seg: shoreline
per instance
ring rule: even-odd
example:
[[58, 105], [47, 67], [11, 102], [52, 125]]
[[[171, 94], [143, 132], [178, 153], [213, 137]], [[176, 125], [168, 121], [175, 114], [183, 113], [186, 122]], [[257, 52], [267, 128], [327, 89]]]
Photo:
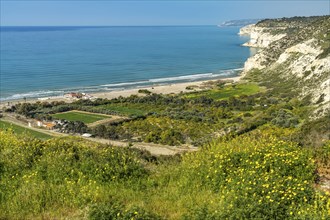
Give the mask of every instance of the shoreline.
[[[203, 90], [199, 88], [192, 90], [187, 90], [186, 87], [190, 86], [195, 87], [199, 87], [208, 82], [212, 82], [221, 80], [226, 81], [230, 81], [237, 82], [241, 80], [242, 74], [234, 77], [219, 78], [208, 80], [197, 81], [189, 82], [184, 82], [174, 83], [163, 85], [151, 85], [135, 88], [129, 88], [120, 90], [89, 93], [92, 97], [97, 98], [110, 99], [117, 98], [121, 96], [124, 97], [128, 97], [132, 95], [143, 95], [137, 91], [141, 90], [139, 89], [144, 89], [148, 90], [153, 93], [160, 94], [178, 94], [182, 92], [187, 92]], [[23, 99], [0, 101], [0, 110], [5, 107], [11, 106], [20, 103], [34, 103], [39, 101], [42, 102], [63, 101], [69, 103], [70, 103], [75, 101], [79, 99], [67, 98], [63, 96], [52, 96], [54, 97], [33, 98], [24, 100]]]

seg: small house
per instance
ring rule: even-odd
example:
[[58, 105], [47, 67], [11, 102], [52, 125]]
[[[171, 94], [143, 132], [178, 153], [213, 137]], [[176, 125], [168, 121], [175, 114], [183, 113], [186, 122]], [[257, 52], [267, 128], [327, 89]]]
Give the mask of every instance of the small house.
[[82, 93], [78, 93], [70, 92], [72, 93], [65, 94], [64, 97], [67, 98], [78, 98], [78, 99], [83, 97], [83, 94]]
[[45, 122], [43, 126], [47, 129], [50, 130], [53, 130], [55, 125], [55, 124], [51, 122], [47, 122], [46, 124]]

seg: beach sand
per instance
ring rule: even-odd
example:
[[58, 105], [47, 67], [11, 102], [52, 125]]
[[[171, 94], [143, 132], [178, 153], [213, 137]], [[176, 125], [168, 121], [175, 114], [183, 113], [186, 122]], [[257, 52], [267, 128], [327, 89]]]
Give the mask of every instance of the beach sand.
[[[143, 95], [137, 91], [141, 89], [146, 89], [153, 93], [160, 94], [170, 94], [172, 93], [177, 94], [183, 92], [190, 92], [194, 90], [189, 90], [186, 89], [188, 86], [197, 88], [195, 90], [203, 90], [199, 87], [208, 82], [216, 81], [220, 80], [227, 81], [229, 80], [234, 82], [238, 82], [241, 78], [241, 76], [236, 77], [226, 78], [222, 78], [211, 80], [198, 81], [192, 82], [177, 83], [162, 85], [153, 85], [139, 88], [119, 90], [106, 92], [90, 93], [94, 98], [104, 98], [111, 99], [116, 98], [120, 96], [124, 97], [128, 97], [132, 95]], [[22, 99], [18, 100], [6, 101], [0, 102], [0, 109], [13, 105], [26, 102], [30, 103], [34, 103], [38, 101], [43, 102], [62, 101], [70, 103], [78, 99], [72, 99], [61, 96], [55, 97], [48, 97], [40, 99], [35, 98], [33, 99], [27, 99], [26, 101]]]

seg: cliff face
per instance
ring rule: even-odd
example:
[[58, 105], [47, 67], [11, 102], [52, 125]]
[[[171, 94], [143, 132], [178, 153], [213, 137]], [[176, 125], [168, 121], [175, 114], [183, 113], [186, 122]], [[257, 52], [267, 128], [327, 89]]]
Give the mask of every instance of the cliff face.
[[254, 47], [258, 47], [261, 48], [266, 47], [271, 43], [274, 41], [278, 40], [287, 35], [285, 34], [276, 34], [274, 35], [269, 33], [269, 32], [268, 28], [259, 27], [254, 24], [251, 24], [240, 29], [239, 35], [248, 35], [251, 37], [250, 38], [249, 42], [245, 43], [244, 46]]
[[261, 48], [258, 53], [248, 59], [245, 63], [243, 74], [247, 76], [257, 69], [263, 80], [274, 78], [281, 80], [286, 83], [289, 81], [292, 85], [292, 90], [296, 91], [299, 98], [309, 97], [310, 101], [315, 105], [320, 114], [330, 109], [330, 32], [330, 16], [321, 16], [319, 17], [282, 19], [265, 20], [260, 22], [255, 25], [249, 25], [241, 29], [239, 34], [250, 35], [250, 41], [243, 45], [253, 47], [257, 47]]

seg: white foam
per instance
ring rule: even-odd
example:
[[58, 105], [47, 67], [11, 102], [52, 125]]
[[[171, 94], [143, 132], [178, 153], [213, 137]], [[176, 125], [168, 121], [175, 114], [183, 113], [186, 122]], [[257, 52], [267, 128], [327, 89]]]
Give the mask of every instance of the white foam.
[[127, 82], [110, 84], [99, 85], [102, 87], [113, 87], [126, 86], [130, 86], [142, 84], [146, 84], [164, 82], [178, 81], [187, 80], [195, 80], [203, 78], [213, 78], [223, 76], [228, 76], [238, 71], [243, 70], [243, 68], [236, 68], [238, 69], [222, 70], [221, 70], [219, 74], [211, 73], [194, 74], [181, 76], [170, 77], [160, 78], [150, 79], [146, 81]]
[[207, 78], [212, 76], [214, 74], [212, 73], [205, 73], [203, 74], [197, 74], [182, 76], [174, 77], [170, 77], [154, 79], [150, 79], [149, 82], [157, 83], [158, 82], [166, 82], [171, 81], [188, 80], [192, 80], [202, 78]]
[[155, 84], [155, 83], [160, 84], [164, 84], [172, 82], [187, 81], [195, 81], [201, 79], [209, 79], [223, 77], [231, 76], [236, 72], [243, 70], [243, 68], [236, 68], [238, 69], [221, 70], [217, 73], [207, 73], [195, 74], [180, 76], [160, 78], [151, 79], [143, 81], [117, 83], [100, 85], [98, 86], [89, 86], [77, 88], [66, 88], [62, 90], [57, 90], [53, 91], [49, 90], [38, 91], [16, 94], [4, 98], [0, 98], [0, 101], [14, 100], [26, 98], [37, 98], [53, 96], [62, 96], [66, 93], [75, 91], [76, 92], [96, 92], [105, 91], [122, 90], [128, 87], [138, 87], [147, 86]]
[[61, 96], [59, 95], [63, 95], [64, 91], [53, 91], [47, 90], [45, 91], [36, 91], [24, 93], [15, 94], [5, 98], [0, 98], [0, 101], [13, 100], [19, 99], [28, 98], [42, 97], [52, 95], [52, 96], [56, 95]]
[[131, 82], [121, 83], [109, 84], [101, 85], [99, 86], [106, 87], [115, 87], [122, 86], [133, 85], [146, 83], [149, 81], [139, 81], [135, 82]]

